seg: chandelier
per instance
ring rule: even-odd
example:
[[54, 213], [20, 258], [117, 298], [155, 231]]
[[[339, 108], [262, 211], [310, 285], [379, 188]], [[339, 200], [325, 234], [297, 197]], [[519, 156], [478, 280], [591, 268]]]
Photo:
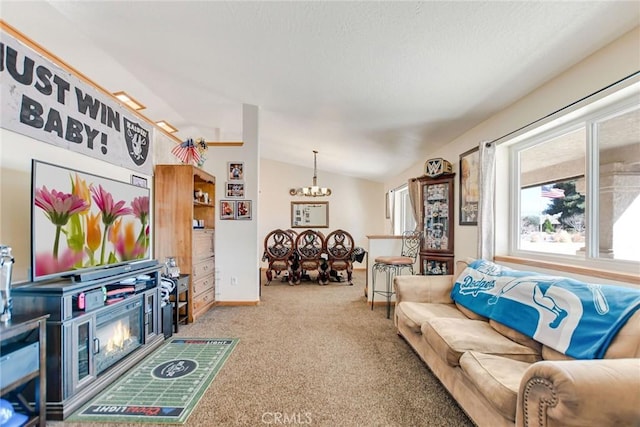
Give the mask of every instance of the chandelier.
[[312, 186], [307, 187], [295, 188], [291, 188], [289, 191], [290, 195], [295, 196], [319, 197], [332, 195], [331, 189], [325, 187], [321, 187], [317, 186], [317, 169], [316, 156], [319, 151], [313, 150], [314, 156], [314, 170], [313, 181]]

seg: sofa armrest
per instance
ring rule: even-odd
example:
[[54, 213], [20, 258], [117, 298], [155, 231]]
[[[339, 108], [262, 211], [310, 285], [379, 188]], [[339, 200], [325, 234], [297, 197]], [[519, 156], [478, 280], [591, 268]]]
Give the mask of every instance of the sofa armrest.
[[454, 276], [450, 275], [434, 275], [430, 276], [414, 275], [402, 275], [394, 277], [394, 287], [396, 294], [396, 304], [403, 301], [431, 303], [453, 303], [450, 295], [454, 281]]
[[516, 416], [516, 425], [520, 427], [529, 426], [637, 426], [640, 420], [640, 359], [603, 359], [598, 360], [546, 361], [537, 362], [527, 369], [521, 381], [518, 397]]

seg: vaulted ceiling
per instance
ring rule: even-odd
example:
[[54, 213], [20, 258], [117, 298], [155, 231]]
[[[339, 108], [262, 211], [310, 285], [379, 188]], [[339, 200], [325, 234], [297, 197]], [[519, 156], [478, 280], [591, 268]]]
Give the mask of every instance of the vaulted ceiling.
[[238, 1], [0, 1], [1, 18], [111, 92], [124, 90], [146, 105], [144, 115], [154, 120], [164, 119], [179, 129], [179, 139], [204, 137], [207, 141], [233, 141], [242, 139], [241, 107], [243, 103], [260, 106], [260, 157], [312, 167], [313, 149], [318, 150], [318, 170], [382, 181], [427, 158], [433, 148], [447, 143], [589, 55], [640, 24], [640, 2], [516, 1], [341, 2], [321, 1], [252, 2]]

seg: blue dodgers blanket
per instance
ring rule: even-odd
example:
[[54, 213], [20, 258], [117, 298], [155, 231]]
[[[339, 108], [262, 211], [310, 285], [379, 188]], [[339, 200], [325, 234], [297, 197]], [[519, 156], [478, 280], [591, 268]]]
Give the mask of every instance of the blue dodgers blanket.
[[633, 313], [640, 308], [640, 290], [610, 285], [589, 284], [572, 279], [512, 269], [483, 260], [476, 260], [467, 267], [457, 279], [451, 293], [452, 299], [468, 309], [512, 328], [556, 350], [575, 358], [584, 359], [602, 358], [615, 335]]

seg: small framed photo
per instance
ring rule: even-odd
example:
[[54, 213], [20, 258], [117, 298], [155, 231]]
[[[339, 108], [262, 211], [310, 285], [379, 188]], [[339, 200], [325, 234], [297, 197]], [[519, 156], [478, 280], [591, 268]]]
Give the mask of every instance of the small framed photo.
[[237, 200], [236, 203], [236, 220], [252, 220], [252, 200]]
[[220, 200], [220, 220], [231, 220], [235, 219], [236, 207], [236, 202], [233, 200]]
[[139, 176], [133, 175], [131, 175], [131, 184], [132, 184], [139, 187], [147, 188], [147, 179]]
[[244, 182], [225, 182], [225, 193], [227, 198], [243, 198], [245, 195], [245, 186]]
[[234, 162], [227, 162], [227, 166], [228, 180], [231, 181], [244, 181], [244, 163], [242, 162], [232, 161]]

